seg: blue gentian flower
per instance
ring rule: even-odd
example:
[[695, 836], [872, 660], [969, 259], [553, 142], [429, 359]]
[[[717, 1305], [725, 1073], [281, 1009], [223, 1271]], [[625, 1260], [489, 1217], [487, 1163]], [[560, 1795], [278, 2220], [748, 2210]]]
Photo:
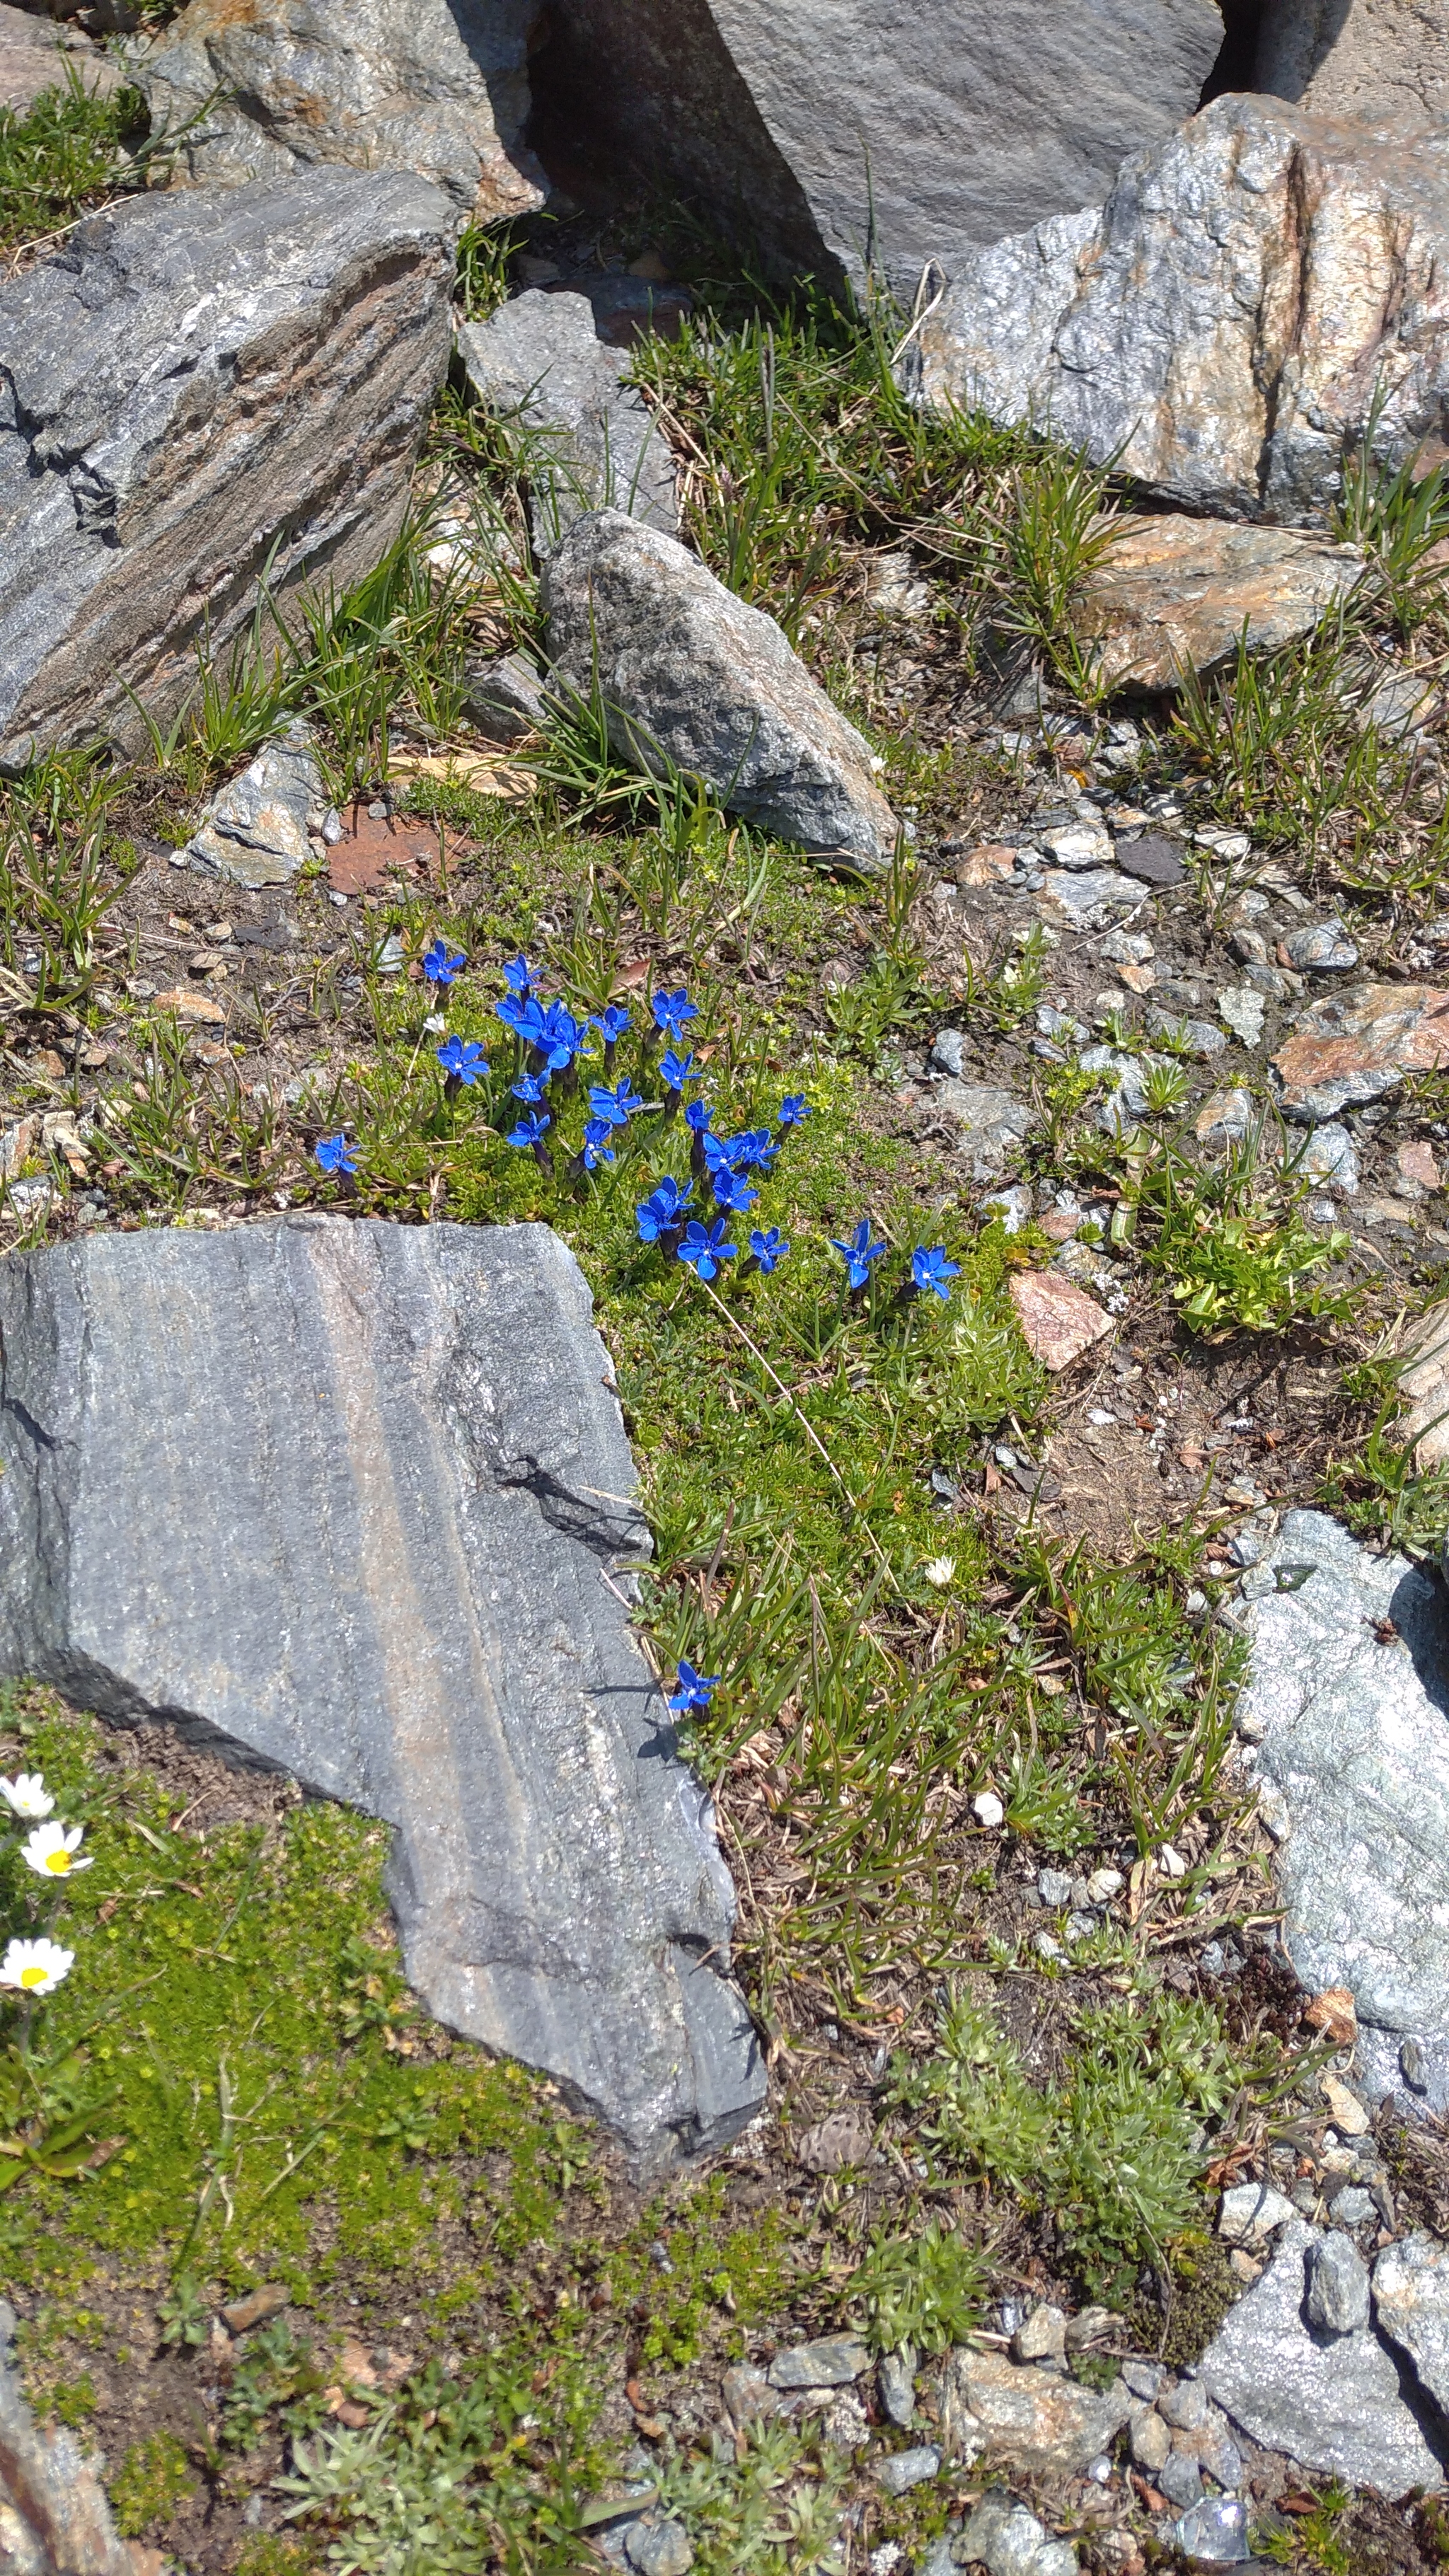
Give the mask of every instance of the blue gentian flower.
[[681, 1093], [686, 1082], [702, 1080], [702, 1073], [694, 1070], [694, 1058], [691, 1052], [681, 1056], [671, 1048], [660, 1057], [658, 1069], [662, 1080], [668, 1089], [676, 1094]]
[[917, 1247], [912, 1254], [912, 1281], [917, 1292], [934, 1294], [944, 1302], [949, 1300], [949, 1282], [960, 1274], [960, 1266], [945, 1259], [944, 1247]]
[[723, 1166], [711, 1172], [711, 1181], [716, 1206], [726, 1213], [745, 1213], [757, 1200], [759, 1193], [728, 1167]]
[[603, 1037], [606, 1047], [614, 1047], [631, 1026], [631, 1015], [626, 1007], [610, 1005], [600, 1014], [594, 1016], [591, 1024]]
[[852, 1237], [846, 1241], [830, 1238], [832, 1245], [846, 1260], [849, 1284], [852, 1290], [862, 1289], [868, 1284], [872, 1265], [883, 1256], [888, 1248], [884, 1239], [873, 1238], [869, 1218], [860, 1221]]
[[801, 1125], [811, 1113], [810, 1107], [805, 1095], [789, 1095], [782, 1102], [778, 1115], [777, 1124], [787, 1129]]
[[682, 1041], [685, 1024], [698, 1017], [697, 1007], [690, 1001], [686, 987], [672, 993], [657, 991], [652, 995], [652, 1011], [658, 1030], [674, 1042]]
[[789, 1242], [781, 1237], [780, 1229], [772, 1227], [766, 1230], [755, 1229], [749, 1239], [750, 1253], [761, 1271], [767, 1275], [774, 1271], [780, 1261], [790, 1250]]
[[564, 1071], [570, 1066], [585, 1037], [585, 1024], [578, 1021], [562, 1002], [554, 1001], [549, 1004], [544, 1014], [545, 1032], [543, 1050], [549, 1071]]
[[677, 1248], [677, 1259], [694, 1269], [701, 1280], [707, 1282], [715, 1277], [722, 1262], [735, 1256], [737, 1247], [725, 1241], [727, 1218], [721, 1217], [708, 1227], [696, 1220], [689, 1223]]
[[513, 1096], [530, 1105], [537, 1105], [545, 1098], [549, 1080], [547, 1072], [540, 1074], [526, 1073], [511, 1086]]
[[701, 1674], [684, 1658], [679, 1661], [676, 1691], [669, 1696], [668, 1704], [671, 1710], [681, 1712], [707, 1709], [714, 1691], [718, 1687], [720, 1675], [706, 1676]]
[[529, 998], [538, 971], [530, 967], [524, 955], [520, 954], [517, 958], [505, 964], [502, 970], [509, 993], [522, 1003]]
[[435, 1050], [437, 1061], [450, 1082], [472, 1087], [481, 1075], [486, 1075], [490, 1069], [480, 1044], [453, 1036]]
[[506, 994], [496, 1001], [494, 1007], [496, 1016], [517, 1036], [522, 1036], [522, 1026], [527, 1003], [514, 996]]
[[615, 1155], [608, 1141], [611, 1131], [610, 1123], [602, 1119], [592, 1119], [585, 1124], [583, 1146], [581, 1159], [585, 1170], [593, 1170], [602, 1162], [614, 1164]]
[[701, 1100], [697, 1099], [686, 1105], [684, 1113], [685, 1123], [697, 1136], [709, 1130], [712, 1113], [708, 1104]]
[[735, 1165], [735, 1148], [733, 1142], [721, 1138], [705, 1126], [696, 1131], [706, 1166], [712, 1177], [722, 1171], [733, 1172]]
[[358, 1167], [344, 1134], [339, 1133], [331, 1137], [320, 1139], [314, 1150], [316, 1162], [323, 1173], [330, 1176], [339, 1174], [353, 1175]]
[[758, 1168], [768, 1174], [780, 1150], [767, 1127], [747, 1131], [733, 1141], [733, 1161], [736, 1169]]
[[656, 1242], [663, 1234], [677, 1230], [683, 1222], [682, 1211], [693, 1198], [693, 1182], [687, 1182], [681, 1187], [670, 1175], [660, 1181], [647, 1199], [636, 1206], [636, 1218], [640, 1239], [646, 1243]]
[[534, 1113], [520, 1120], [510, 1133], [506, 1141], [512, 1146], [522, 1149], [534, 1149], [539, 1145], [552, 1123], [550, 1115]]
[[626, 1077], [612, 1091], [603, 1085], [590, 1087], [589, 1104], [594, 1117], [608, 1127], [624, 1127], [632, 1113], [644, 1106], [642, 1095], [632, 1091]]
[[421, 966], [424, 979], [432, 984], [446, 989], [466, 968], [468, 958], [461, 952], [450, 952], [442, 938], [437, 938], [422, 957]]

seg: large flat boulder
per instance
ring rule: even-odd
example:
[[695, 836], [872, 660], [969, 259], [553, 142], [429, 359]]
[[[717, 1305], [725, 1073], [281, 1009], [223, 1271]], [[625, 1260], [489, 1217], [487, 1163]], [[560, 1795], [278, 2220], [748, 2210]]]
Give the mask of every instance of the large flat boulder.
[[882, 7], [872, 0], [692, 0], [556, 0], [536, 78], [593, 131], [609, 126], [653, 177], [661, 171], [710, 204], [778, 270], [813, 269], [830, 283], [874, 265], [909, 296], [927, 259], [953, 265], [973, 246], [1101, 198], [1124, 155], [1163, 138], [1195, 107], [1224, 35], [1214, 0], [934, 0], [930, 7]]
[[612, 1374], [577, 1263], [549, 1228], [401, 1227], [314, 1214], [203, 1236], [175, 1229], [100, 1236], [0, 1263], [0, 1670], [39, 1675], [115, 1720], [158, 1717], [243, 1762], [287, 1769], [314, 1793], [350, 1802], [396, 1828], [389, 1878], [411, 1983], [448, 2028], [546, 2071], [613, 2124], [643, 2165], [726, 2139], [760, 2106], [764, 2082], [746, 2009], [726, 1974], [733, 1894], [715, 1842], [710, 1801], [680, 1760], [666, 1706], [630, 1634], [613, 1569], [646, 1545]]
[[176, 705], [195, 681], [195, 644], [205, 630], [215, 653], [253, 616], [261, 579], [277, 602], [305, 581], [344, 584], [375, 564], [402, 524], [417, 447], [449, 355], [451, 259], [448, 205], [433, 187], [403, 175], [321, 170], [287, 181], [213, 193], [171, 192], [130, 201], [83, 221], [57, 256], [0, 285], [0, 765], [15, 766], [38, 749], [105, 731], [138, 733], [134, 697], [160, 715]]
[[532, 0], [346, 0], [193, 0], [136, 62], [135, 74], [157, 124], [177, 134], [176, 162], [190, 180], [215, 186], [284, 178], [323, 163], [409, 172], [430, 180], [448, 196], [456, 219], [488, 222], [532, 211], [544, 202], [547, 183], [521, 138], [530, 107], [526, 47], [537, 12]]
[[1409, 132], [1334, 121], [1270, 99], [1225, 95], [1161, 145], [1128, 160], [1103, 207], [1057, 217], [963, 260], [907, 362], [911, 380], [930, 405], [978, 407], [1003, 424], [1033, 423], [1160, 495], [1196, 510], [1290, 525], [1320, 522], [1340, 490], [1343, 454], [1364, 436], [1379, 393], [1374, 453], [1394, 465], [1439, 429], [1449, 378], [1449, 141], [1442, 126]]
[[1449, 16], [1430, 0], [1348, 0], [1264, 0], [1253, 87], [1327, 113], [1414, 125], [1449, 114]]
[[619, 755], [648, 775], [666, 775], [670, 766], [698, 777], [735, 813], [764, 831], [866, 874], [889, 866], [897, 825], [877, 784], [870, 749], [801, 663], [775, 620], [731, 594], [681, 542], [616, 510], [601, 510], [578, 519], [544, 566], [542, 586], [555, 695], [565, 692], [587, 702], [597, 687], [607, 712], [609, 739]]
[[529, 489], [531, 530], [537, 555], [546, 556], [577, 518], [599, 508], [614, 508], [675, 536], [679, 531], [679, 500], [671, 450], [640, 391], [622, 382], [629, 362], [624, 353], [600, 340], [592, 305], [586, 295], [530, 290], [507, 302], [485, 322], [461, 325], [456, 342], [471, 395], [513, 434]]

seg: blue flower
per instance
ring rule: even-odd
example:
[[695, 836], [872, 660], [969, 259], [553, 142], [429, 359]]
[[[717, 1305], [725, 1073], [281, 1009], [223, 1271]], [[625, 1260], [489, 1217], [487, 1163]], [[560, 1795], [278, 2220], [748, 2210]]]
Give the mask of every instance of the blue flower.
[[708, 1227], [698, 1221], [690, 1221], [677, 1248], [677, 1259], [694, 1269], [701, 1280], [707, 1282], [716, 1276], [720, 1263], [735, 1256], [737, 1247], [724, 1241], [727, 1219], [722, 1217]]
[[589, 1104], [594, 1117], [609, 1128], [624, 1127], [632, 1113], [644, 1106], [642, 1096], [632, 1091], [626, 1078], [612, 1090], [602, 1085], [590, 1087]]
[[435, 1049], [436, 1059], [448, 1079], [470, 1087], [490, 1069], [480, 1044], [454, 1036]]
[[681, 1056], [671, 1049], [660, 1057], [658, 1071], [667, 1088], [676, 1094], [681, 1093], [686, 1082], [702, 1080], [702, 1073], [694, 1071], [694, 1058], [691, 1052]]
[[526, 1073], [511, 1086], [513, 1096], [530, 1105], [537, 1105], [546, 1095], [549, 1079], [548, 1073], [538, 1074]]
[[344, 1135], [339, 1133], [332, 1137], [320, 1139], [315, 1148], [315, 1159], [322, 1172], [328, 1175], [343, 1174], [350, 1175], [355, 1173], [358, 1167]]
[[422, 956], [421, 965], [423, 977], [430, 983], [446, 989], [466, 968], [468, 958], [461, 952], [450, 952], [442, 938], [435, 938], [431, 948]]
[[735, 1163], [735, 1150], [732, 1143], [716, 1135], [706, 1126], [696, 1130], [707, 1169], [713, 1177], [722, 1171], [732, 1173]]
[[787, 1240], [783, 1239], [778, 1228], [773, 1227], [766, 1230], [755, 1229], [749, 1237], [749, 1249], [760, 1270], [767, 1275], [775, 1270], [780, 1260], [788, 1253], [790, 1246]]
[[533, 1149], [539, 1145], [552, 1122], [549, 1115], [534, 1113], [520, 1120], [509, 1134], [507, 1141], [510, 1145], [522, 1149]]
[[685, 987], [671, 993], [656, 991], [652, 997], [652, 1011], [658, 1029], [673, 1042], [681, 1041], [686, 1023], [698, 1017], [697, 1007], [690, 1001]]
[[646, 1243], [656, 1242], [662, 1234], [677, 1230], [682, 1221], [681, 1212], [693, 1197], [693, 1182], [687, 1182], [681, 1187], [670, 1175], [660, 1181], [647, 1199], [636, 1206], [636, 1217], [640, 1239]]
[[832, 1245], [846, 1261], [850, 1289], [861, 1290], [868, 1284], [872, 1265], [883, 1256], [888, 1247], [883, 1239], [872, 1238], [870, 1222], [867, 1217], [860, 1221], [852, 1237], [847, 1241], [831, 1238]]
[[601, 1161], [611, 1164], [616, 1160], [612, 1148], [607, 1141], [611, 1132], [610, 1122], [600, 1119], [592, 1119], [585, 1124], [583, 1146], [581, 1158], [585, 1169], [593, 1171]]
[[685, 1124], [697, 1135], [705, 1133], [709, 1128], [712, 1113], [707, 1103], [697, 1099], [686, 1105], [684, 1113]]
[[950, 1298], [949, 1282], [960, 1274], [960, 1266], [947, 1260], [942, 1247], [917, 1247], [912, 1254], [912, 1279], [916, 1291], [933, 1293], [945, 1302]]
[[506, 1000], [494, 1005], [497, 1013], [525, 1045], [543, 1057], [549, 1071], [563, 1071], [571, 1064], [584, 1035], [584, 1028], [562, 1002], [555, 1000], [543, 1006], [534, 996], [519, 1005]]
[[720, 1675], [710, 1676], [701, 1675], [685, 1658], [679, 1661], [676, 1691], [667, 1699], [670, 1709], [677, 1712], [706, 1710], [720, 1679]]
[[631, 1015], [626, 1007], [610, 1005], [600, 1014], [593, 1016], [592, 1025], [604, 1039], [606, 1046], [614, 1047], [631, 1026]]
[[779, 1149], [768, 1128], [749, 1130], [733, 1141], [732, 1160], [737, 1169], [757, 1168], [768, 1174], [778, 1154]]
[[801, 1125], [811, 1113], [810, 1107], [805, 1095], [789, 1095], [782, 1102], [778, 1115], [777, 1124], [787, 1129]]
[[530, 967], [524, 955], [520, 954], [517, 958], [505, 964], [502, 969], [508, 992], [522, 1002], [529, 998], [537, 971]]
[[528, 1003], [510, 995], [505, 995], [497, 1000], [494, 1006], [496, 1016], [517, 1036], [521, 1036], [525, 1011]]
[[716, 1206], [726, 1213], [744, 1213], [755, 1203], [760, 1193], [747, 1185], [744, 1180], [727, 1167], [723, 1166], [711, 1172], [712, 1187]]

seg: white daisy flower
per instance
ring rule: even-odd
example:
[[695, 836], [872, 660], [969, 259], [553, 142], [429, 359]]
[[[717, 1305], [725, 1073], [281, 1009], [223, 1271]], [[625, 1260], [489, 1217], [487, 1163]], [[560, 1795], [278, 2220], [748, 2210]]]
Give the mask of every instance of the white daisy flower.
[[936, 1588], [944, 1588], [950, 1584], [954, 1577], [956, 1569], [956, 1560], [949, 1556], [941, 1556], [925, 1561], [922, 1566], [922, 1572], [926, 1581]]
[[44, 1818], [53, 1811], [55, 1800], [46, 1792], [42, 1774], [28, 1775], [22, 1772], [13, 1781], [0, 1776], [0, 1793], [16, 1815], [29, 1818]]
[[39, 1997], [50, 1995], [63, 1982], [73, 1964], [74, 1953], [42, 1937], [33, 1941], [11, 1939], [0, 1963], [0, 1986], [12, 1987]]
[[85, 1830], [82, 1826], [67, 1827], [57, 1822], [44, 1824], [36, 1828], [22, 1845], [21, 1856], [30, 1867], [42, 1876], [63, 1878], [91, 1865], [90, 1857], [76, 1857]]

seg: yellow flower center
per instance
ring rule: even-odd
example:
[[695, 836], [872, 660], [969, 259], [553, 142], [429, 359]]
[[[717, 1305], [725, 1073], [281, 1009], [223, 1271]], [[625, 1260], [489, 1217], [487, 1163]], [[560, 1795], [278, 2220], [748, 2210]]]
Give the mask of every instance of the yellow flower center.
[[44, 1867], [54, 1874], [61, 1875], [67, 1874], [72, 1866], [72, 1854], [66, 1849], [62, 1848], [45, 1855]]
[[22, 1988], [32, 1990], [41, 1986], [46, 1982], [47, 1972], [43, 1967], [31, 1965], [21, 1971], [19, 1982]]

